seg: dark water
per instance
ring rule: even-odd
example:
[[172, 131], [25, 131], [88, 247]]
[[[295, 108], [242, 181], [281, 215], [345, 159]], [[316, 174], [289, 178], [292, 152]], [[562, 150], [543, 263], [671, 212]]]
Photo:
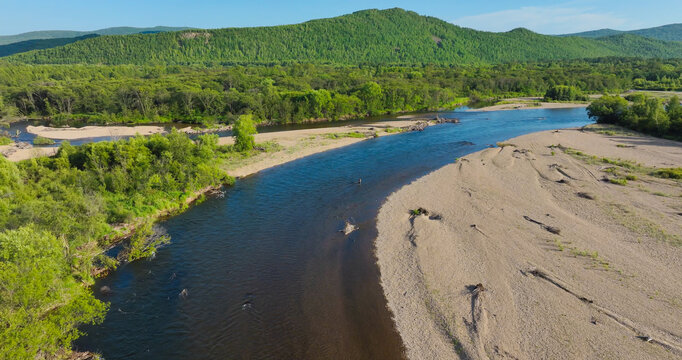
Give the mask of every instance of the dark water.
[[[391, 359], [402, 357], [402, 346], [386, 308], [373, 253], [376, 213], [387, 195], [409, 182], [462, 156], [508, 138], [540, 130], [586, 125], [588, 121], [584, 109], [562, 109], [448, 114], [461, 118], [461, 123], [432, 126], [425, 130], [365, 141], [351, 146], [315, 155], [277, 167], [239, 181], [228, 190], [224, 199], [211, 199], [161, 224], [172, 237], [172, 244], [160, 249], [155, 259], [135, 262], [124, 266], [96, 285], [111, 287], [113, 294], [101, 298], [111, 303], [111, 309], [103, 325], [83, 328], [89, 335], [78, 341], [77, 349], [101, 352], [107, 359]], [[338, 232], [349, 217], [360, 229], [347, 237]], [[187, 289], [187, 297], [178, 296], [183, 289]], [[353, 184], [362, 177], [362, 185]]]

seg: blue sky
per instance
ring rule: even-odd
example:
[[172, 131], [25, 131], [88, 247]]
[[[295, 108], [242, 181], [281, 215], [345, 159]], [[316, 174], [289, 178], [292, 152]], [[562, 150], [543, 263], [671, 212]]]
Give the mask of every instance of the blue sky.
[[189, 26], [203, 28], [258, 26], [296, 23], [316, 18], [336, 16], [363, 9], [398, 7], [437, 17], [456, 24], [481, 30], [496, 31], [505, 31], [518, 27], [525, 27], [540, 33], [553, 34], [573, 32], [604, 28], [613, 28], [625, 30], [682, 22], [682, 0], [655, 0], [553, 1], [455, 0], [418, 1], [398, 0], [389, 1], [357, 0], [310, 0], [288, 1], [258, 0], [225, 1], [211, 0], [48, 0], [0, 0], [0, 36], [36, 30], [92, 30], [114, 26]]

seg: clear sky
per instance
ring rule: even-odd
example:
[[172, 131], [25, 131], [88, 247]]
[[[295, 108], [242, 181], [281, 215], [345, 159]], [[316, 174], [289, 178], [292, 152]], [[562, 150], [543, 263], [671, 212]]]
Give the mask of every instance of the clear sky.
[[143, 27], [159, 25], [211, 28], [273, 25], [296, 23], [317, 18], [336, 16], [363, 9], [400, 7], [426, 15], [434, 16], [459, 25], [487, 31], [505, 31], [518, 27], [525, 27], [537, 32], [548, 34], [566, 33], [605, 28], [627, 30], [682, 22], [682, 0], [582, 0], [570, 1], [446, 0], [392, 0], [299, 0], [295, 1], [253, 0], [231, 1], [201, 0], [0, 0], [0, 36], [36, 30], [92, 30], [115, 26], [134, 26]]

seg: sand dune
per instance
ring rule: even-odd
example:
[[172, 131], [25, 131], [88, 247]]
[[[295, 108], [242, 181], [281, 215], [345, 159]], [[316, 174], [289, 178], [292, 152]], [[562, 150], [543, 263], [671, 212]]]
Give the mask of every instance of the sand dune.
[[[576, 130], [534, 133], [507, 141], [515, 145], [488, 149], [464, 158], [418, 180], [390, 196], [378, 215], [377, 253], [383, 288], [410, 359], [489, 359], [663, 359], [682, 358], [682, 225], [682, 185], [677, 181], [651, 177], [646, 169], [624, 169], [584, 155], [634, 160], [647, 167], [682, 167], [682, 144], [648, 137], [610, 136]], [[614, 178], [624, 175], [638, 176], [624, 186], [602, 181], [603, 177]], [[410, 209], [425, 208], [429, 215], [410, 215]], [[557, 145], [582, 151], [582, 155], [548, 146]]]

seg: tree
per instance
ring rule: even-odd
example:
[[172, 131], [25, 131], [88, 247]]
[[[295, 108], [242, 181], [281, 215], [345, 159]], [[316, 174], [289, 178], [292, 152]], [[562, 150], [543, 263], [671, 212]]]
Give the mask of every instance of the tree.
[[239, 151], [247, 151], [252, 150], [255, 145], [255, 141], [254, 136], [257, 132], [253, 118], [252, 114], [240, 115], [233, 127], [233, 133], [235, 140], [235, 148]]
[[374, 115], [378, 114], [381, 110], [381, 104], [383, 92], [381, 86], [375, 82], [369, 81], [363, 85], [358, 93], [358, 97], [363, 101], [364, 106], [364, 110], [370, 115]]
[[65, 348], [69, 348], [72, 340], [78, 337], [79, 333], [77, 326], [81, 324], [101, 322], [106, 312], [107, 305], [95, 299], [85, 286], [74, 279], [71, 275], [70, 259], [64, 255], [69, 253], [63, 242], [50, 233], [35, 230], [33, 226], [29, 226], [0, 233], [0, 359], [34, 359], [56, 354]]
[[588, 117], [596, 119], [597, 123], [617, 124], [628, 109], [628, 101], [617, 95], [613, 96], [605, 95], [600, 98], [592, 102], [587, 108]]

